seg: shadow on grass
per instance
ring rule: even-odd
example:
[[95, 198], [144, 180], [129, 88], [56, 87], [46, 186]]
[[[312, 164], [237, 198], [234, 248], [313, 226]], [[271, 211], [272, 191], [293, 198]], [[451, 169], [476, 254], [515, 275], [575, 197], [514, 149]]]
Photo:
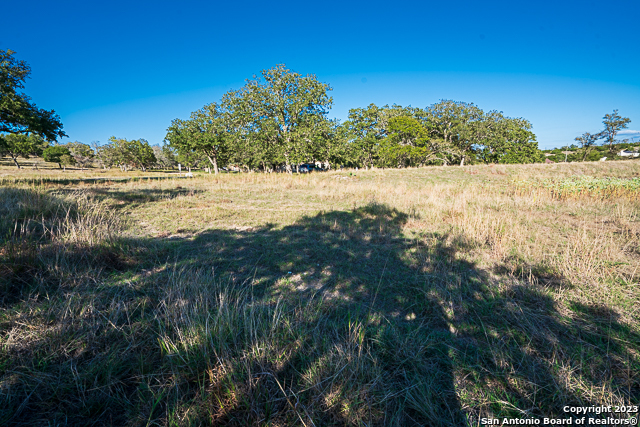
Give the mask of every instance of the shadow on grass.
[[[0, 421], [16, 425], [53, 424], [169, 425], [430, 425], [455, 426], [476, 424], [479, 417], [565, 417], [564, 405], [590, 406], [603, 403], [593, 389], [607, 390], [621, 404], [640, 394], [639, 332], [621, 323], [610, 309], [572, 304], [568, 313], [553, 299], [553, 291], [519, 279], [499, 268], [500, 275], [485, 271], [463, 256], [475, 245], [462, 235], [433, 234], [409, 240], [401, 233], [409, 215], [384, 205], [372, 204], [348, 212], [334, 211], [306, 217], [283, 229], [267, 226], [249, 231], [209, 230], [191, 238], [157, 239], [123, 239], [104, 247], [67, 247], [56, 270], [36, 276], [23, 292], [21, 302], [4, 306], [0, 319], [3, 343], [0, 353]], [[36, 338], [19, 326], [35, 315], [44, 325]], [[55, 254], [45, 255], [45, 265]]]

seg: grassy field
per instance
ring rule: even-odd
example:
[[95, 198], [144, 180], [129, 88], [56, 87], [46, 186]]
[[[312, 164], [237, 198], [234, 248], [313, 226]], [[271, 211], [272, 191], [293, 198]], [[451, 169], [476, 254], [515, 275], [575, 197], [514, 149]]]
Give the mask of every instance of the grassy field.
[[[623, 161], [612, 163], [449, 167], [316, 173], [311, 175], [261, 174], [196, 175], [194, 180], [158, 173], [0, 169], [0, 425], [273, 425], [450, 426], [479, 425], [479, 418], [570, 418], [563, 406], [640, 405], [640, 161]], [[590, 414], [626, 418], [635, 414]]]

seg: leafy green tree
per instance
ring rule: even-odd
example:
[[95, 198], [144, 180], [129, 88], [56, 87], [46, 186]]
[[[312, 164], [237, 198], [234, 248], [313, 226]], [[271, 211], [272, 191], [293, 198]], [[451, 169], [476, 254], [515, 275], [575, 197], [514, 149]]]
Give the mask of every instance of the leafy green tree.
[[[379, 154], [379, 150], [382, 148], [383, 142], [388, 135], [389, 131], [388, 127], [391, 120], [396, 117], [405, 116], [409, 117], [418, 116], [418, 109], [396, 105], [379, 107], [374, 104], [370, 104], [367, 108], [357, 108], [349, 110], [349, 118], [343, 125], [348, 132], [347, 136], [349, 140], [348, 144], [351, 164], [368, 168], [373, 166], [378, 162]], [[389, 155], [388, 149], [385, 155]], [[382, 160], [383, 164], [387, 160]]]
[[381, 142], [379, 155], [383, 165], [395, 167], [403, 167], [429, 164], [437, 160], [444, 162], [445, 161], [441, 156], [444, 145], [444, 140], [434, 140], [430, 138], [429, 133], [421, 121], [414, 117], [404, 116], [400, 116], [390, 119], [387, 128], [388, 136]]
[[331, 90], [329, 85], [318, 81], [314, 75], [305, 76], [287, 69], [285, 65], [278, 65], [271, 69], [262, 71], [261, 78], [255, 77], [237, 91], [229, 91], [224, 95], [222, 103], [224, 109], [229, 112], [232, 123], [234, 145], [244, 151], [241, 147], [248, 145], [258, 145], [259, 159], [273, 162], [274, 164], [285, 163], [287, 172], [291, 173], [293, 164], [305, 159], [312, 154], [308, 152], [309, 142], [314, 139], [312, 133], [318, 129], [317, 120], [325, 119], [333, 99], [326, 93]]
[[178, 150], [176, 160], [179, 164], [187, 168], [190, 173], [192, 168], [199, 167], [202, 163], [206, 164], [207, 160], [204, 154], [200, 152], [196, 152], [188, 150], [184, 150], [182, 151]]
[[605, 135], [606, 141], [609, 145], [609, 151], [614, 152], [614, 146], [615, 138], [618, 132], [623, 129], [626, 129], [628, 125], [631, 121], [629, 118], [624, 118], [619, 115], [617, 109], [611, 114], [606, 114], [603, 118], [603, 123], [605, 127], [602, 133]]
[[307, 139], [306, 149], [311, 161], [317, 161], [323, 163], [323, 167], [330, 168], [332, 164], [344, 164], [346, 155], [345, 146], [346, 140], [343, 127], [341, 127], [338, 120], [326, 120], [323, 118], [317, 118], [314, 124], [315, 128], [309, 131], [309, 135]]
[[443, 140], [448, 159], [452, 161], [459, 161], [462, 167], [468, 158], [475, 157], [475, 150], [495, 131], [492, 117], [485, 117], [485, 114], [476, 104], [450, 100], [442, 100], [426, 109], [423, 120], [427, 121], [432, 138]]
[[357, 108], [349, 110], [349, 119], [344, 125], [349, 133], [351, 153], [352, 161], [360, 166], [373, 167], [381, 142], [386, 136], [386, 131], [382, 109], [378, 107], [374, 104], [370, 104], [367, 108]]
[[[608, 156], [603, 155], [607, 153], [603, 153], [595, 149], [594, 149], [587, 155], [589, 156], [585, 159], [588, 161], [599, 161], [602, 157], [606, 157]], [[584, 162], [584, 157], [583, 160]]]
[[4, 156], [8, 154], [19, 169], [21, 167], [16, 158], [21, 157], [27, 159], [31, 156], [41, 156], [45, 148], [49, 145], [40, 135], [34, 134], [29, 135], [17, 134], [0, 134], [0, 155]]
[[143, 139], [135, 140], [129, 140], [113, 136], [109, 138], [109, 143], [103, 146], [99, 147], [98, 156], [103, 164], [110, 166], [117, 165], [123, 170], [133, 167], [139, 168], [143, 171], [152, 166], [157, 162], [154, 152], [148, 141]]
[[151, 167], [157, 162], [153, 150], [147, 140], [141, 139], [128, 141], [124, 138], [124, 144], [127, 154], [129, 163], [145, 172], [147, 168]]
[[68, 147], [61, 145], [55, 145], [46, 148], [43, 152], [43, 159], [48, 162], [57, 163], [60, 169], [67, 165], [73, 164], [75, 160], [70, 151]]
[[598, 140], [603, 138], [604, 134], [601, 132], [596, 134], [592, 134], [588, 132], [584, 132], [581, 136], [576, 137], [575, 139], [580, 145], [584, 152], [582, 159], [582, 161], [585, 161], [592, 149], [596, 144]]
[[99, 163], [105, 168], [110, 168], [113, 166], [117, 166], [123, 169], [124, 161], [123, 154], [122, 156], [123, 151], [114, 143], [109, 143], [101, 145], [94, 143], [94, 149]]
[[[497, 147], [497, 142], [501, 140], [507, 139], [504, 134], [506, 124], [510, 119], [504, 117], [502, 113], [494, 110], [486, 113], [475, 105], [467, 103], [465, 111], [466, 116], [464, 122], [459, 126], [457, 148], [461, 159], [460, 166], [464, 165], [465, 159], [482, 150], [480, 148], [493, 145]], [[505, 150], [508, 148], [503, 146], [502, 149]]]
[[468, 104], [463, 102], [448, 100], [441, 100], [441, 101], [428, 107], [426, 111], [426, 118], [430, 125], [430, 130], [433, 136], [439, 139], [442, 139], [452, 146], [456, 145], [460, 126], [465, 123], [465, 110]]
[[54, 110], [49, 111], [39, 108], [32, 102], [31, 97], [17, 91], [24, 88], [24, 84], [31, 72], [29, 65], [24, 60], [18, 60], [13, 56], [15, 52], [11, 50], [0, 50], [0, 132], [12, 134], [30, 134], [34, 133], [49, 141], [55, 141], [57, 138], [67, 136], [63, 131], [59, 116], [55, 114]]
[[494, 112], [492, 115], [495, 122], [495, 130], [490, 138], [482, 142], [482, 145], [477, 147], [478, 153], [483, 160], [488, 163], [530, 163], [543, 162], [545, 158], [544, 154], [539, 150], [535, 134], [531, 131], [532, 125], [527, 120], [520, 118], [511, 118], [505, 117], [500, 113]]
[[167, 130], [166, 140], [180, 152], [184, 152], [189, 151], [202, 154], [207, 158], [213, 167], [216, 174], [218, 174], [218, 164], [221, 160], [226, 162], [229, 154], [230, 139], [228, 129], [228, 119], [220, 107], [216, 103], [212, 103], [191, 114], [191, 118], [188, 120], [175, 119]]

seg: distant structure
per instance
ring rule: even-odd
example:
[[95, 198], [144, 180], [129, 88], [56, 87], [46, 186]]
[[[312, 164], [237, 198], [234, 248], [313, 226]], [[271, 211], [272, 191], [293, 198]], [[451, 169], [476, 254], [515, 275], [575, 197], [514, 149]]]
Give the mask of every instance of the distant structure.
[[639, 157], [640, 155], [640, 153], [634, 151], [628, 150], [623, 150], [616, 154], [621, 157]]

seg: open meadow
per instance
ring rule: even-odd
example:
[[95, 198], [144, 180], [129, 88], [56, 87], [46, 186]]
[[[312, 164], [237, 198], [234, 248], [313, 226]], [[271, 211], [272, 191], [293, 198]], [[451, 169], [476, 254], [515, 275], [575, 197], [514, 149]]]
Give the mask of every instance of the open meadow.
[[[640, 398], [640, 160], [609, 162], [355, 170], [305, 174], [201, 174], [192, 179], [162, 172], [62, 171], [3, 166], [0, 170], [0, 425], [109, 425], [128, 426], [267, 425], [450, 426], [479, 425], [479, 418], [571, 418], [564, 406], [639, 405]], [[627, 418], [635, 414], [589, 414]]]

